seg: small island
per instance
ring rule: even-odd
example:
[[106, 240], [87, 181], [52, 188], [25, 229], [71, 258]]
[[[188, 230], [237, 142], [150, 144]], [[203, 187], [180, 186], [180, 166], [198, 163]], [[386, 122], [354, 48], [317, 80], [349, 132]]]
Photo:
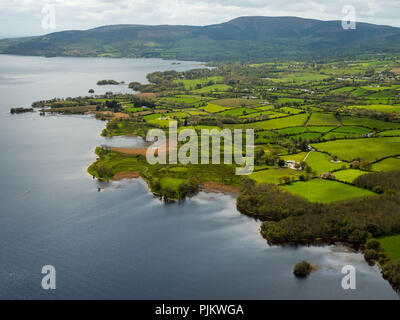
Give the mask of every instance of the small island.
[[32, 108], [27, 108], [20, 107], [16, 108], [11, 108], [10, 111], [11, 114], [18, 114], [30, 112], [34, 112], [34, 109]]
[[119, 85], [120, 83], [114, 80], [99, 80], [97, 83], [98, 86], [109, 85]]
[[293, 272], [296, 277], [303, 278], [308, 276], [315, 268], [315, 267], [308, 262], [307, 261], [303, 261], [298, 263], [294, 266], [294, 268]]

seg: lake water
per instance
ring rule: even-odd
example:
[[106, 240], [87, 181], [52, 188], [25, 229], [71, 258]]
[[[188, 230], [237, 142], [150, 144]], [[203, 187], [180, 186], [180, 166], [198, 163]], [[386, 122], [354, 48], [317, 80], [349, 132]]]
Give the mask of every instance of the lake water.
[[[125, 146], [141, 144], [140, 139], [124, 138], [109, 140], [99, 137], [105, 123], [86, 116], [51, 116], [41, 117], [36, 113], [9, 115], [9, 107], [28, 106], [33, 100], [83, 95], [92, 87], [98, 93], [112, 91], [126, 92], [126, 87], [98, 87], [94, 84], [101, 79], [113, 79], [119, 81], [145, 81], [145, 75], [152, 71], [173, 69], [182, 70], [200, 67], [200, 62], [186, 62], [176, 65], [157, 59], [109, 59], [20, 57], [0, 55], [0, 138], [1, 158], [0, 175], [2, 183], [0, 187], [0, 299], [15, 299], [222, 299], [398, 299], [399, 297], [381, 276], [377, 268], [368, 266], [361, 255], [339, 247], [285, 247], [269, 246], [259, 233], [260, 223], [236, 211], [234, 198], [226, 195], [202, 193], [182, 203], [166, 205], [153, 196], [141, 180], [113, 182], [98, 193], [99, 184], [86, 173], [86, 169], [95, 158], [93, 151], [96, 146], [104, 143]], [[54, 265], [57, 273], [57, 290], [46, 291], [41, 288], [41, 270], [44, 265]], [[345, 290], [341, 289], [342, 267], [348, 264], [355, 265], [357, 272], [357, 290]], [[305, 280], [296, 279], [292, 274], [293, 265], [302, 260], [307, 260], [318, 266], [318, 270]]]

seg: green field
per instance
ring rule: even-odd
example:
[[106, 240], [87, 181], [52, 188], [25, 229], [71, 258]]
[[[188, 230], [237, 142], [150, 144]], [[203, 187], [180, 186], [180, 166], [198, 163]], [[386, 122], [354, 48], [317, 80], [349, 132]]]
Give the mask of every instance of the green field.
[[316, 171], [319, 176], [323, 173], [328, 172], [339, 169], [346, 165], [346, 163], [340, 162], [336, 163], [331, 161], [331, 157], [329, 155], [322, 153], [314, 151], [312, 151], [309, 155], [306, 160], [306, 162], [312, 169]]
[[278, 98], [277, 102], [282, 104], [287, 103], [303, 103], [304, 101], [303, 99], [295, 98]]
[[304, 133], [296, 135], [291, 136], [290, 138], [298, 140], [307, 140], [311, 141], [319, 139], [321, 137], [321, 133], [320, 133], [306, 132], [308, 133]]
[[272, 105], [264, 105], [263, 106], [259, 106], [258, 105], [257, 110], [267, 111], [265, 110], [273, 110], [276, 108]]
[[400, 106], [388, 105], [360, 105], [358, 106], [350, 106], [348, 107], [352, 109], [355, 108], [364, 109], [368, 110], [372, 110], [380, 112], [387, 112], [392, 113], [390, 112], [400, 113]]
[[286, 168], [274, 168], [276, 169], [271, 169], [254, 172], [249, 176], [250, 178], [255, 180], [258, 182], [263, 183], [261, 182], [278, 184], [282, 181], [279, 179], [285, 176], [286, 176], [297, 179], [299, 175], [298, 171]]
[[205, 106], [200, 108], [207, 112], [213, 113], [217, 113], [225, 110], [228, 108], [218, 105], [209, 103]]
[[400, 128], [400, 123], [387, 122], [379, 120], [368, 118], [357, 117], [343, 116], [341, 118], [343, 125], [356, 126], [362, 126], [367, 127], [372, 129], [383, 130], [391, 129]]
[[[246, 106], [252, 106], [256, 105], [261, 101], [258, 99], [253, 99], [235, 98], [224, 98], [226, 99], [221, 99], [210, 101], [214, 104], [215, 104], [226, 107], [236, 108]], [[269, 108], [272, 106], [268, 106]]]
[[364, 134], [371, 132], [372, 131], [367, 128], [354, 126], [341, 126], [331, 131], [334, 132], [348, 133], [361, 134], [359, 135]]
[[191, 79], [175, 80], [176, 83], [183, 83], [186, 90], [192, 90], [196, 89], [196, 85], [200, 85], [204, 86], [206, 84], [210, 81], [218, 82], [223, 80], [223, 77], [219, 76], [214, 76], [212, 77], [203, 78], [195, 79]]
[[185, 111], [191, 115], [195, 115], [193, 116], [200, 115], [207, 115], [207, 113], [203, 111], [199, 110], [189, 110], [185, 109]]
[[279, 109], [282, 111], [290, 114], [297, 114], [305, 111], [301, 109], [298, 109], [290, 107], [283, 107]]
[[281, 135], [290, 135], [303, 133], [307, 132], [307, 128], [302, 126], [303, 127], [293, 127], [281, 129], [275, 130], [274, 131]]
[[303, 197], [307, 199], [312, 202], [328, 203], [337, 201], [341, 201], [350, 199], [375, 195], [376, 194], [370, 191], [335, 181], [318, 179], [314, 179], [306, 182], [295, 182], [291, 184], [282, 186], [287, 190], [295, 194]]
[[252, 109], [243, 107], [239, 107], [241, 108], [229, 109], [219, 113], [222, 115], [226, 115], [235, 116], [235, 117], [249, 114], [253, 113], [257, 113], [257, 110]]
[[306, 156], [307, 156], [308, 152], [301, 152], [301, 153], [286, 155], [284, 155], [280, 156], [280, 158], [286, 161], [288, 161], [292, 160], [298, 162], [299, 162], [303, 161]]
[[126, 111], [131, 112], [138, 112], [143, 111], [143, 108], [141, 107], [129, 107], [125, 108]]
[[[246, 115], [238, 116], [241, 118], [258, 118], [264, 116], [269, 116], [266, 118], [272, 119], [276, 118], [285, 117], [288, 115], [284, 113], [282, 113], [271, 111], [262, 111], [260, 112], [254, 112]], [[255, 110], [257, 109], [252, 109]]]
[[313, 112], [307, 124], [307, 126], [325, 126], [323, 125], [330, 126], [338, 126], [341, 124], [340, 123], [334, 115], [335, 114], [317, 113]]
[[[187, 180], [174, 178], [166, 177], [161, 179], [160, 178], [160, 182], [161, 186], [163, 189], [168, 188], [172, 189], [174, 191], [178, 191], [179, 186], [184, 182]], [[177, 172], [177, 168], [173, 168], [174, 170], [172, 171]]]
[[321, 74], [316, 73], [304, 72], [289, 73], [285, 73], [281, 72], [283, 73], [278, 74], [279, 78], [270, 79], [274, 82], [298, 82], [300, 83], [314, 81], [319, 81], [328, 78], [329, 76]]
[[278, 135], [276, 133], [269, 131], [260, 131], [255, 133], [255, 144], [261, 144], [270, 143], [274, 141], [278, 138]]
[[311, 132], [318, 132], [325, 133], [332, 130], [333, 129], [337, 127], [335, 126], [336, 127], [328, 126], [307, 126], [307, 129]]
[[152, 114], [151, 114], [143, 116], [143, 119], [147, 121], [152, 120], [158, 119], [162, 117], [163, 117], [163, 115], [158, 113], [154, 113]]
[[250, 129], [259, 129], [268, 130], [284, 128], [290, 127], [299, 126], [303, 125], [307, 118], [307, 114], [298, 114], [300, 115], [295, 115], [282, 118], [256, 122], [246, 124], [232, 125], [227, 125], [227, 127]]
[[192, 92], [198, 94], [215, 92], [228, 91], [231, 87], [225, 84], [215, 84], [213, 85], [204, 87], [200, 89], [193, 90]]
[[390, 236], [377, 239], [379, 242], [382, 249], [388, 257], [388, 258], [392, 260], [396, 260], [400, 259], [400, 235], [395, 235], [397, 236]]
[[340, 140], [324, 142], [311, 145], [318, 150], [327, 152], [343, 160], [350, 161], [358, 157], [371, 162], [376, 161], [385, 157], [397, 155], [400, 153], [400, 137], [388, 137], [384, 138], [370, 138], [358, 139]]
[[363, 171], [354, 169], [349, 169], [345, 170], [342, 170], [334, 172], [333, 174], [336, 178], [338, 180], [346, 182], [351, 183], [358, 177], [361, 175], [368, 173], [368, 172]]
[[388, 158], [373, 164], [373, 167], [372, 167], [374, 171], [386, 171], [399, 170], [400, 168], [400, 159], [398, 158]]
[[382, 136], [400, 136], [400, 130], [389, 130], [381, 132], [377, 135]]
[[353, 139], [362, 137], [358, 134], [349, 133], [341, 132], [330, 132], [323, 136], [321, 140], [329, 140], [342, 139], [346, 139], [350, 138]]
[[177, 96], [169, 97], [164, 97], [165, 100], [175, 102], [182, 102], [187, 104], [196, 105], [202, 102], [202, 97], [197, 95], [175, 95]]

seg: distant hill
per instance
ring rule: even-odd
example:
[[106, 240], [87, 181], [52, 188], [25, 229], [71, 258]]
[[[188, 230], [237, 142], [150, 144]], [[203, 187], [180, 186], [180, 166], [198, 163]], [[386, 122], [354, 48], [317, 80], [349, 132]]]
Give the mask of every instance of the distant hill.
[[400, 53], [400, 28], [362, 23], [357, 23], [356, 30], [343, 30], [340, 21], [324, 21], [291, 17], [240, 17], [224, 23], [206, 26], [183, 26], [163, 25], [157, 26], [135, 25], [115, 25], [101, 27], [84, 31], [66, 31], [35, 37], [0, 40], [0, 53], [7, 54], [53, 56], [80, 56], [95, 57], [99, 56], [120, 57], [158, 57], [170, 59], [209, 61], [265, 60], [282, 59], [302, 59], [340, 57], [346, 57], [370, 53]]

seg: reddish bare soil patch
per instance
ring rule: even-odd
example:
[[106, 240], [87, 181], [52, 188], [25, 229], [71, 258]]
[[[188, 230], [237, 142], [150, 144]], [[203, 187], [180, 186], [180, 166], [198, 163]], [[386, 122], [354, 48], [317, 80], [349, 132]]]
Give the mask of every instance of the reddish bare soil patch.
[[199, 188], [203, 191], [211, 193], [216, 192], [221, 192], [221, 193], [233, 195], [234, 197], [238, 197], [240, 194], [240, 188], [238, 187], [223, 184], [223, 183], [211, 181], [207, 181]]
[[140, 173], [136, 171], [134, 172], [121, 172], [114, 175], [113, 180], [120, 180], [125, 179], [138, 178], [140, 177]]
[[114, 117], [119, 119], [124, 118], [126, 119], [129, 118], [129, 115], [125, 113], [114, 113]]
[[[147, 150], [149, 148], [127, 148], [115, 147], [111, 147], [111, 150], [117, 152], [128, 155], [139, 155], [146, 156]], [[168, 152], [169, 150], [168, 145], [166, 149], [167, 150], [159, 150], [160, 153], [164, 152]]]
[[156, 93], [153, 93], [149, 92], [147, 93], [140, 93], [136, 94], [137, 97], [146, 98], [155, 98], [157, 96]]
[[125, 148], [115, 147], [111, 147], [111, 150], [117, 152], [128, 155], [141, 155], [146, 156], [146, 154], [147, 148]]
[[[125, 113], [114, 113], [110, 111], [98, 111], [94, 112], [97, 115], [102, 115], [106, 117], [112, 117], [120, 119], [123, 118], [128, 119], [129, 117], [129, 115]], [[92, 112], [88, 112], [91, 113], [93, 113]]]
[[133, 116], [143, 116], [148, 115], [154, 113], [151, 111], [140, 111], [142, 112], [137, 112], [133, 113]]

